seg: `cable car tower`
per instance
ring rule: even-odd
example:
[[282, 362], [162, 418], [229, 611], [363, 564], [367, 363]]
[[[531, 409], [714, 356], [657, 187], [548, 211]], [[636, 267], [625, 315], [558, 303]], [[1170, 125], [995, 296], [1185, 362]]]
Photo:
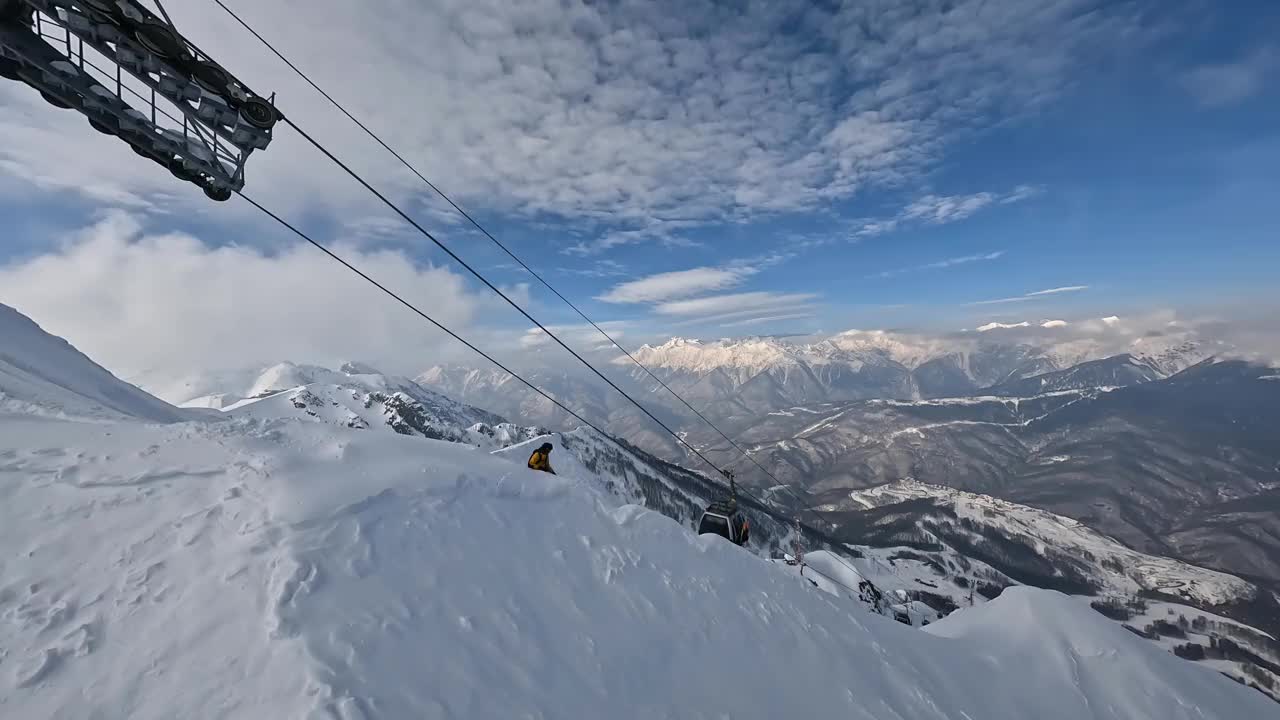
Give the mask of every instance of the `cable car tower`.
[[0, 0], [0, 76], [29, 85], [56, 107], [78, 111], [97, 131], [120, 138], [138, 154], [166, 167], [175, 177], [199, 186], [210, 199], [223, 202], [245, 186], [245, 163], [253, 151], [266, 149], [272, 138], [272, 128], [281, 117], [271, 99], [256, 94], [177, 31], [159, 0], [153, 0], [159, 15], [137, 0]]

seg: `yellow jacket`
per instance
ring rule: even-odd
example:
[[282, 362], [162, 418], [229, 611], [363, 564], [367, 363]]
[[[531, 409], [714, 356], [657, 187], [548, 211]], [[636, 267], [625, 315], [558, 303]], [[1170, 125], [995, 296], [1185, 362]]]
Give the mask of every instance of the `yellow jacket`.
[[549, 462], [549, 453], [543, 451], [539, 449], [533, 452], [528, 461], [528, 468], [555, 474]]

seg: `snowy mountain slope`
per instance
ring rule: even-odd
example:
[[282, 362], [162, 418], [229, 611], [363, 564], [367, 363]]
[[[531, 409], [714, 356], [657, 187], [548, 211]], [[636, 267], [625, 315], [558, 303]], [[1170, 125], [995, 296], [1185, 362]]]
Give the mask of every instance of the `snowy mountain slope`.
[[1144, 643], [1074, 600], [1050, 592], [1014, 589], [983, 607], [964, 610], [920, 633], [864, 611], [718, 539], [695, 537], [658, 513], [612, 505], [587, 483], [541, 474], [460, 445], [290, 421], [241, 419], [211, 424], [105, 426], [9, 417], [0, 433], [0, 542], [4, 583], [0, 590], [0, 704], [14, 717], [76, 717], [88, 710], [137, 718], [208, 717], [646, 717], [822, 717], [1020, 720], [1024, 718], [1263, 718], [1277, 715], [1266, 697]]
[[1228, 572], [1276, 581], [1280, 574], [1280, 522], [1275, 512], [1280, 483], [1280, 447], [1274, 441], [1280, 385], [1260, 379], [1275, 371], [1245, 363], [1223, 362], [1198, 365], [1166, 379], [1117, 388], [1064, 391], [1019, 398], [974, 397], [920, 401], [874, 401], [797, 407], [761, 418], [753, 424], [726, 428], [780, 479], [848, 509], [847, 490], [885, 484], [905, 477], [994, 496], [1079, 520], [1143, 552], [1171, 557]]
[[[880, 707], [913, 717], [1072, 717], [1099, 703], [1118, 718], [1160, 713], [1169, 717], [1255, 716], [1267, 706], [1209, 672], [1188, 675], [1107, 628], [1090, 610], [1073, 617], [1063, 598], [1043, 594], [1030, 602], [1070, 629], [1069, 641], [1040, 647], [1050, 664], [1076, 654], [1080, 635], [1113, 642], [1119, 682], [1077, 699], [1066, 675], [1048, 684], [1049, 694], [1072, 698], [1044, 711], [1045, 687], [1033, 694], [1016, 680], [1017, 662], [987, 655], [995, 679], [976, 674], [957, 686], [977, 658], [972, 647], [917, 635], [867, 611], [867, 598], [843, 588], [875, 576], [878, 558], [857, 567], [829, 553], [811, 552], [811, 569], [843, 580], [815, 589], [788, 570], [721, 541], [689, 534], [687, 519], [715, 489], [704, 477], [585, 431], [558, 436], [560, 477], [524, 470], [528, 444], [489, 455], [471, 447], [320, 422], [333, 405], [314, 391], [335, 391], [308, 368], [304, 374], [277, 373], [267, 384], [306, 379], [312, 384], [248, 402], [213, 421], [150, 425], [131, 418], [83, 423], [34, 414], [0, 415], [0, 708], [19, 717], [80, 716], [84, 710], [135, 717], [397, 717], [506, 716], [531, 709], [544, 716], [781, 716], [800, 708], [825, 714], [878, 717]], [[773, 547], [785, 543], [785, 521], [768, 508], [750, 508], [756, 535]], [[392, 382], [366, 367], [347, 366], [342, 393], [387, 390]], [[874, 606], [921, 625], [933, 610], [905, 595]], [[685, 511], [684, 524], [618, 502], [619, 497]], [[414, 396], [463, 422], [468, 409], [431, 393]], [[62, 366], [83, 357], [63, 342], [47, 360]], [[798, 670], [804, 682], [778, 681]]]
[[1133, 340], [1128, 349], [1129, 354], [1156, 368], [1167, 377], [1209, 360], [1225, 356], [1232, 356], [1236, 354], [1236, 349], [1221, 342], [1205, 343], [1184, 332], [1153, 337], [1143, 337]]
[[1157, 380], [1168, 375], [1149, 361], [1140, 360], [1132, 355], [1124, 354], [1115, 357], [1081, 363], [1065, 369], [1004, 382], [986, 389], [987, 394], [1001, 396], [1032, 396], [1045, 393], [1106, 387], [1122, 387]]
[[[558, 449], [554, 464], [572, 462], [579, 476], [588, 477], [619, 501], [637, 503], [660, 512], [691, 529], [695, 527], [705, 506], [724, 491], [704, 476], [659, 459], [623, 441], [583, 429], [548, 436], [546, 429], [508, 424], [495, 415], [456, 402], [404, 378], [386, 377], [369, 366], [348, 363], [338, 371], [312, 366], [283, 363], [267, 369], [247, 387], [261, 396], [228, 404], [208, 398], [209, 404], [220, 405], [226, 416], [264, 420], [288, 418], [359, 430], [370, 429], [466, 444], [487, 449], [511, 448], [499, 453], [523, 465], [534, 446], [551, 439]], [[744, 498], [743, 505], [751, 512], [755, 529], [753, 547], [765, 555], [779, 550], [791, 533], [790, 522], [773, 509]], [[810, 540], [816, 547], [830, 544], [830, 539], [814, 535]], [[305, 384], [285, 390], [272, 389], [295, 382]]]
[[1101, 601], [1090, 601], [1091, 607], [1105, 615], [1123, 623], [1126, 628], [1168, 652], [1212, 668], [1243, 684], [1256, 688], [1280, 702], [1280, 641], [1271, 635], [1225, 617], [1180, 604], [1148, 599], [1113, 596]]
[[1198, 567], [1168, 558], [1139, 553], [1073, 519], [984, 495], [908, 480], [850, 492], [854, 501], [869, 507], [881, 507], [918, 499], [926, 499], [951, 509], [957, 518], [972, 525], [997, 530], [1009, 537], [1016, 537], [1041, 554], [1049, 550], [1077, 558], [1101, 592], [1136, 595], [1145, 591], [1157, 591], [1202, 606], [1218, 605], [1255, 596], [1260, 590], [1253, 584], [1235, 576]]
[[[613, 502], [641, 505], [669, 517], [690, 531], [696, 528], [704, 510], [711, 501], [725, 498], [727, 490], [721, 482], [712, 482], [706, 476], [663, 461], [619, 439], [606, 437], [586, 428], [566, 433], [557, 433], [498, 450], [493, 454], [523, 465], [534, 448], [547, 440], [554, 444], [551, 463], [556, 472], [578, 478], [587, 478], [594, 488], [605, 493]], [[753, 497], [741, 496], [738, 503], [752, 525], [751, 540], [746, 549], [763, 557], [780, 556], [795, 538], [794, 520], [772, 505], [760, 505]], [[803, 532], [805, 545], [810, 548], [841, 547], [834, 539], [811, 528]], [[871, 601], [870, 608], [883, 613], [884, 608], [878, 608]], [[848, 554], [857, 554], [842, 548]]]
[[120, 380], [69, 345], [66, 341], [48, 334], [35, 323], [10, 307], [0, 304], [0, 412], [35, 413], [66, 417], [92, 418], [105, 420], [126, 418], [165, 423], [185, 419], [186, 415], [180, 410]]
[[[868, 511], [835, 514], [843, 540], [860, 544], [861, 557], [852, 563], [894, 602], [894, 610], [908, 611], [904, 601], [913, 600], [940, 615], [983, 602], [1007, 585], [1023, 583], [1081, 594], [1080, 599], [1171, 653], [1178, 648], [1181, 657], [1198, 661], [1202, 653], [1186, 651], [1188, 642], [1205, 646], [1209, 666], [1280, 699], [1280, 645], [1272, 635], [1280, 626], [1280, 604], [1274, 594], [1245, 580], [1167, 559], [1137, 553], [1073, 520], [986, 496], [908, 481], [852, 493], [854, 500]], [[1218, 640], [1243, 646], [1244, 650], [1216, 649]]]
[[[366, 365], [346, 364], [340, 371], [284, 362], [265, 371], [250, 386], [262, 396], [224, 405], [225, 416], [263, 420], [290, 418], [344, 428], [390, 432], [499, 450], [499, 454], [523, 465], [533, 448], [548, 439], [557, 446], [554, 465], [570, 462], [576, 476], [592, 478], [595, 487], [603, 489], [620, 502], [632, 502], [659, 511], [690, 529], [695, 528], [705, 506], [723, 493], [723, 488], [702, 475], [659, 459], [623, 441], [583, 429], [548, 436], [547, 430], [510, 424], [491, 414], [456, 402], [403, 378], [386, 377]], [[750, 512], [755, 530], [752, 548], [765, 555], [779, 551], [792, 532], [789, 521], [774, 510], [744, 498], [742, 506]], [[816, 547], [829, 545], [831, 539], [815, 535], [808, 540]], [[294, 382], [310, 383], [279, 392], [271, 389]]]

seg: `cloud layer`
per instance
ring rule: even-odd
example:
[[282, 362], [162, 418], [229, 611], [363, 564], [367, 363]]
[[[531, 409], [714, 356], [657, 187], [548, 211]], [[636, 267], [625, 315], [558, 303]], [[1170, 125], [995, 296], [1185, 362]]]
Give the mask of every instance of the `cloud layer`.
[[[292, 244], [274, 253], [243, 247], [209, 248], [191, 235], [147, 235], [136, 216], [116, 213], [69, 239], [60, 251], [0, 268], [1, 301], [32, 317], [49, 331], [66, 338], [90, 356], [122, 376], [174, 376], [288, 360], [336, 364], [349, 359], [369, 360], [389, 372], [416, 372], [439, 359], [463, 358], [478, 365], [483, 362], [405, 309], [390, 304], [386, 297], [311, 247]], [[460, 277], [442, 268], [414, 264], [399, 252], [365, 252], [343, 247], [349, 259], [456, 331], [477, 332], [477, 317], [499, 308], [488, 297], [471, 294]]]
[[[723, 3], [704, 0], [609, 4], [574, 0], [428, 0], [412, 3], [284, 0], [272, 3], [232, 3], [252, 24], [462, 202], [510, 212], [545, 213], [599, 223], [603, 246], [674, 239], [683, 226], [768, 212], [809, 209], [852, 194], [869, 185], [898, 183], [932, 163], [955, 136], [1032, 110], [1063, 89], [1072, 62], [1124, 27], [1125, 19], [1097, 9], [1091, 0], [971, 0], [855, 4]], [[116, 143], [87, 130], [79, 117], [44, 106], [29, 90], [6, 84], [0, 91], [0, 135], [13, 140], [0, 149], [0, 168], [46, 185], [83, 191], [101, 202], [147, 203], [158, 190], [198, 204], [204, 201]], [[417, 183], [209, 2], [173, 7], [177, 24], [261, 92], [276, 90], [287, 112], [378, 182], [406, 195], [422, 193]], [[250, 188], [274, 201], [319, 205], [334, 213], [363, 208], [340, 175], [282, 127], [272, 148], [250, 162]], [[937, 197], [909, 211], [930, 222], [962, 216], [995, 199], [973, 196], [954, 204]]]
[[686, 297], [736, 286], [756, 271], [744, 267], [728, 268], [699, 267], [686, 270], [662, 273], [619, 284], [596, 299], [612, 303], [648, 303]]
[[1005, 251], [995, 251], [988, 253], [984, 253], [950, 258], [926, 264], [885, 271], [867, 277], [888, 278], [903, 274], [947, 268], [955, 266], [996, 260], [1004, 256]]
[[934, 194], [925, 195], [911, 202], [893, 217], [867, 218], [855, 221], [852, 236], [856, 239], [874, 237], [888, 233], [913, 224], [942, 225], [964, 220], [993, 205], [1008, 205], [1029, 199], [1040, 193], [1040, 189], [1030, 186], [1019, 186], [1006, 193], [982, 192], [964, 195], [941, 196]]

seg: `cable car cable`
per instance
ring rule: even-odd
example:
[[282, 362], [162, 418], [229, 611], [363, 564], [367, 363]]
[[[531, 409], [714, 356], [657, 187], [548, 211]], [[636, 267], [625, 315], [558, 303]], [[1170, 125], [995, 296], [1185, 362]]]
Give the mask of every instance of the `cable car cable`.
[[700, 459], [720, 473], [720, 468], [699, 450], [688, 442], [599, 370], [589, 361], [563, 341], [553, 332], [445, 244], [327, 148], [288, 117], [282, 114], [279, 120], [289, 126], [305, 140], [328, 158], [388, 207], [475, 277], [602, 380], [615, 390], [680, 443], [688, 448]]
[[[827, 521], [813, 508], [806, 506], [802, 498], [660, 378], [586, 314], [484, 227], [443, 191], [379, 136], [314, 81], [247, 22], [221, 0], [212, 0], [223, 10], [316, 91], [428, 186], [505, 253], [573, 310], [634, 363], [705, 423], [778, 486], [790, 493], [799, 503], [800, 507], [818, 519], [820, 524], [836, 525]], [[501, 297], [678, 441], [720, 474], [721, 469], [698, 449], [681, 437], [517, 304], [468, 264], [291, 120], [282, 114], [281, 119], [398, 214]], [[486, 355], [489, 359], [579, 420], [603, 434], [601, 430]], [[742, 491], [764, 509], [770, 506], [748, 491]]]
[[[430, 316], [415, 305], [364, 272], [303, 231], [243, 192], [239, 192], [240, 197], [260, 211], [355, 274], [479, 355], [514, 377], [533, 391], [604, 437], [613, 438], [607, 432], [509, 368], [489, 354]], [[748, 490], [738, 490], [756, 502], [762, 510], [768, 511], [769, 505]], [[859, 572], [837, 554], [833, 553], [833, 557], [861, 576]], [[804, 524], [796, 520], [797, 524], [804, 528]], [[714, 485], [714, 478], [707, 478]], [[704, 457], [704, 461], [716, 466]]]
[[[433, 325], [499, 368], [582, 423], [606, 438], [613, 439], [610, 435], [598, 426], [535, 385], [524, 377], [437, 320], [345, 259], [311, 236], [243, 192], [239, 192], [240, 197], [261, 212], [294, 234]], [[769, 506], [748, 491], [741, 491], [767, 511]], [[716, 484], [714, 478], [707, 478], [712, 485]], [[622, 449], [626, 448], [619, 444]]]
[[607, 438], [611, 436], [600, 428], [499, 361], [432, 317], [349, 262], [309, 235], [244, 193], [238, 193], [248, 203], [296, 235], [409, 309], [502, 370], [510, 374], [526, 386], [598, 433]]
[[484, 227], [471, 215], [363, 122], [352, 114], [346, 107], [322, 88], [239, 15], [221, 0], [212, 0], [222, 9], [331, 104], [444, 200], [486, 237], [563, 302], [650, 377], [705, 423], [777, 485], [784, 485], [781, 481], [711, 421], [660, 378], [583, 311]]

